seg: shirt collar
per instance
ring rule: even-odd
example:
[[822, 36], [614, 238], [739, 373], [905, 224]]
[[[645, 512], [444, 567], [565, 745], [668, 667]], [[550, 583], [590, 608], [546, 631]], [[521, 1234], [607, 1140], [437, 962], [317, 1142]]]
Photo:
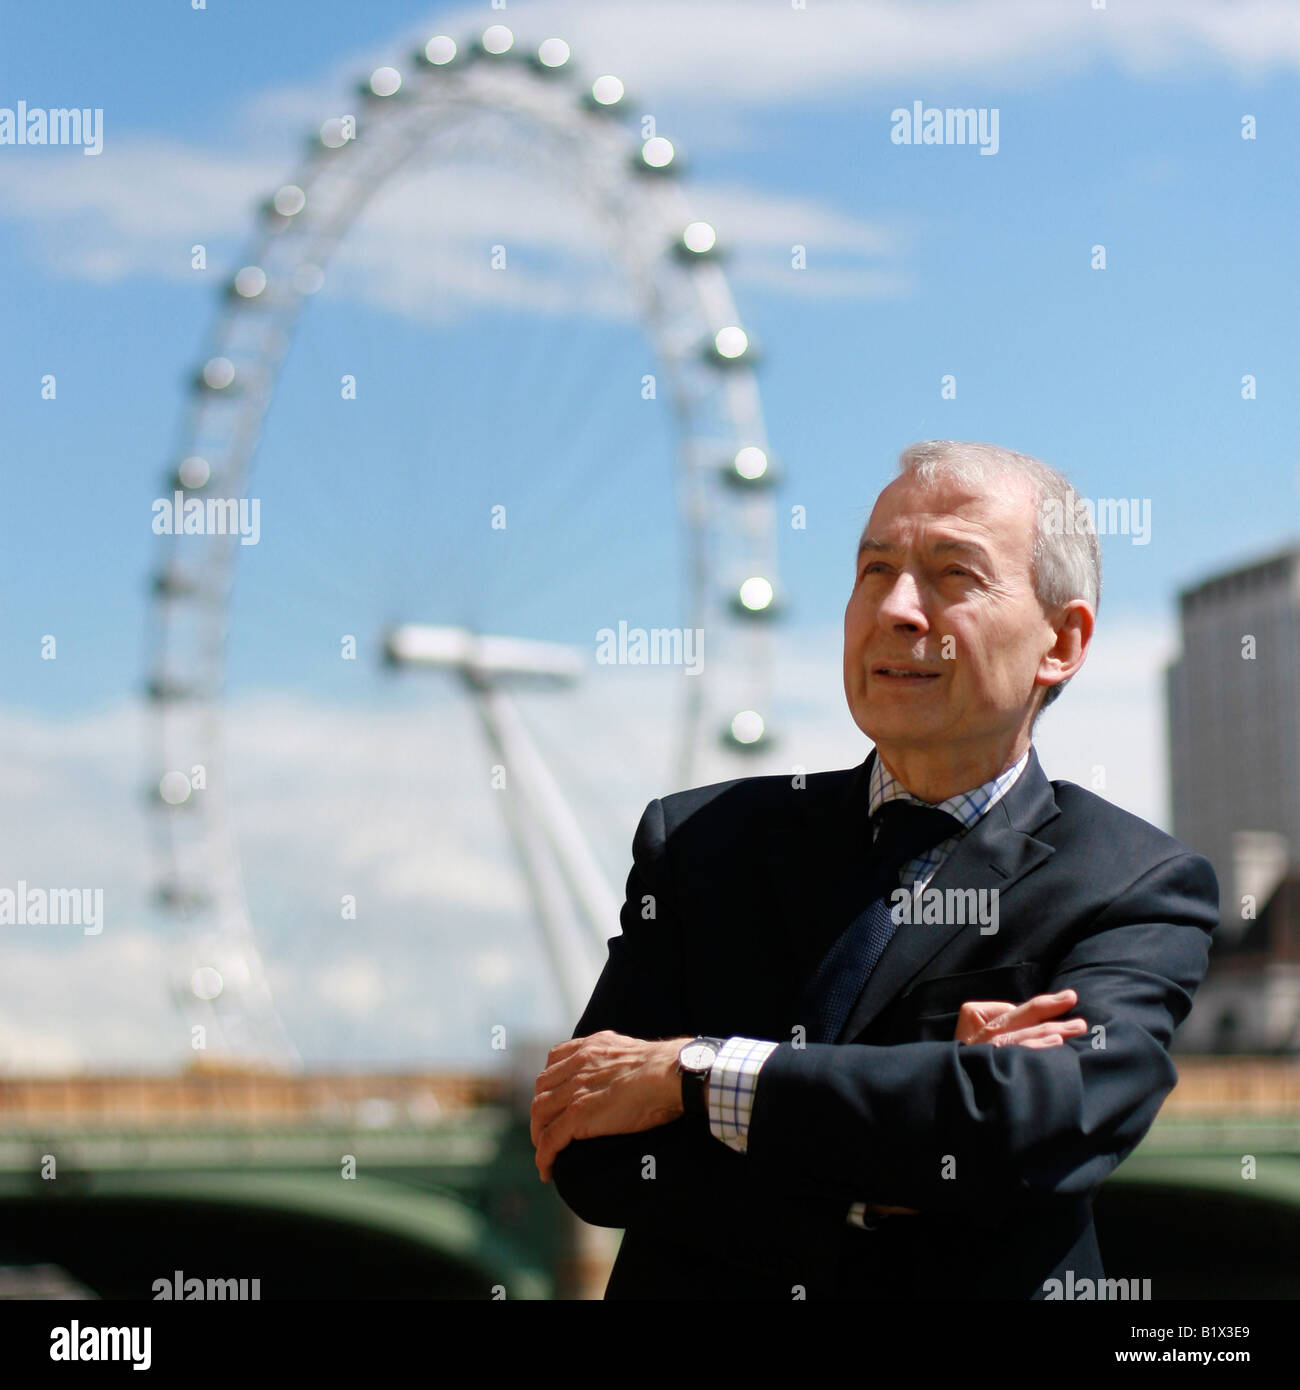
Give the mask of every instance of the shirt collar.
[[[1010, 769], [979, 786], [956, 794], [937, 804], [936, 808], [952, 815], [966, 828], [972, 826], [1012, 787], [1028, 764], [1029, 748]], [[873, 816], [880, 807], [890, 800], [903, 799], [923, 805], [930, 805], [908, 791], [886, 768], [877, 751], [873, 761], [869, 791], [869, 815]]]

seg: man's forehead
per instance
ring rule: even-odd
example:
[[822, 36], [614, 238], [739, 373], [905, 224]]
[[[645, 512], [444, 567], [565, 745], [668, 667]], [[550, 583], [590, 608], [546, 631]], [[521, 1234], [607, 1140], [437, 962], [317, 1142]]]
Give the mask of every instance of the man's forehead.
[[984, 491], [942, 483], [926, 487], [907, 477], [897, 479], [881, 492], [860, 538], [858, 553], [870, 550], [881, 551], [918, 543], [939, 554], [965, 549], [1002, 552], [1027, 550], [1032, 543], [1034, 515], [1033, 491], [1016, 479], [999, 479], [1000, 487]]
[[[971, 557], [992, 568], [994, 563], [988, 549], [973, 537], [961, 537], [953, 535], [933, 535], [924, 542], [923, 549], [935, 555], [954, 555]], [[873, 536], [864, 531], [859, 543], [858, 556], [868, 553], [891, 553], [903, 548], [900, 540], [891, 536]]]

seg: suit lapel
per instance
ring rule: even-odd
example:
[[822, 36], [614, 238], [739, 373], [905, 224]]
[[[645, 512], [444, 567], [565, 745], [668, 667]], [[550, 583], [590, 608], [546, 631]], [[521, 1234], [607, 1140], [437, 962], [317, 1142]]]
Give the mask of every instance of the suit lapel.
[[[998, 889], [1000, 912], [1003, 899], [1016, 882], [1053, 853], [1052, 847], [1035, 838], [1033, 833], [1059, 814], [1052, 791], [1031, 745], [1028, 764], [1011, 789], [964, 835], [930, 880], [929, 888]], [[902, 923], [894, 932], [837, 1041], [850, 1042], [858, 1038], [932, 958], [961, 933], [973, 930], [970, 924], [952, 923], [930, 925]]]

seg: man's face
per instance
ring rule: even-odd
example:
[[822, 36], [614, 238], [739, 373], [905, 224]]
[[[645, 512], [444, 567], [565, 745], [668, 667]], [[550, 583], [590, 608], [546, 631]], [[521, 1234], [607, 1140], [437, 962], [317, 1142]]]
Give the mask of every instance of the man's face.
[[[975, 492], [949, 481], [927, 488], [904, 475], [885, 488], [878, 498], [863, 536], [854, 585], [845, 611], [844, 684], [850, 710], [859, 728], [888, 755], [937, 753], [955, 763], [1004, 757], [1027, 735], [1037, 694], [1034, 678], [1056, 635], [1034, 592], [1030, 567], [1036, 514], [1032, 487], [1013, 478], [999, 479], [995, 491]], [[900, 667], [923, 674], [896, 674]]]

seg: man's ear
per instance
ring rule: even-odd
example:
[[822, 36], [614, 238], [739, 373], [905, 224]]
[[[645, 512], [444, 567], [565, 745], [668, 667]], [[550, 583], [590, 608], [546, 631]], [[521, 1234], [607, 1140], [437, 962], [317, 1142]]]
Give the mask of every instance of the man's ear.
[[1074, 675], [1083, 665], [1095, 626], [1095, 613], [1084, 599], [1074, 599], [1061, 606], [1051, 620], [1056, 639], [1041, 660], [1038, 675], [1054, 677], [1049, 683], [1058, 684]]

